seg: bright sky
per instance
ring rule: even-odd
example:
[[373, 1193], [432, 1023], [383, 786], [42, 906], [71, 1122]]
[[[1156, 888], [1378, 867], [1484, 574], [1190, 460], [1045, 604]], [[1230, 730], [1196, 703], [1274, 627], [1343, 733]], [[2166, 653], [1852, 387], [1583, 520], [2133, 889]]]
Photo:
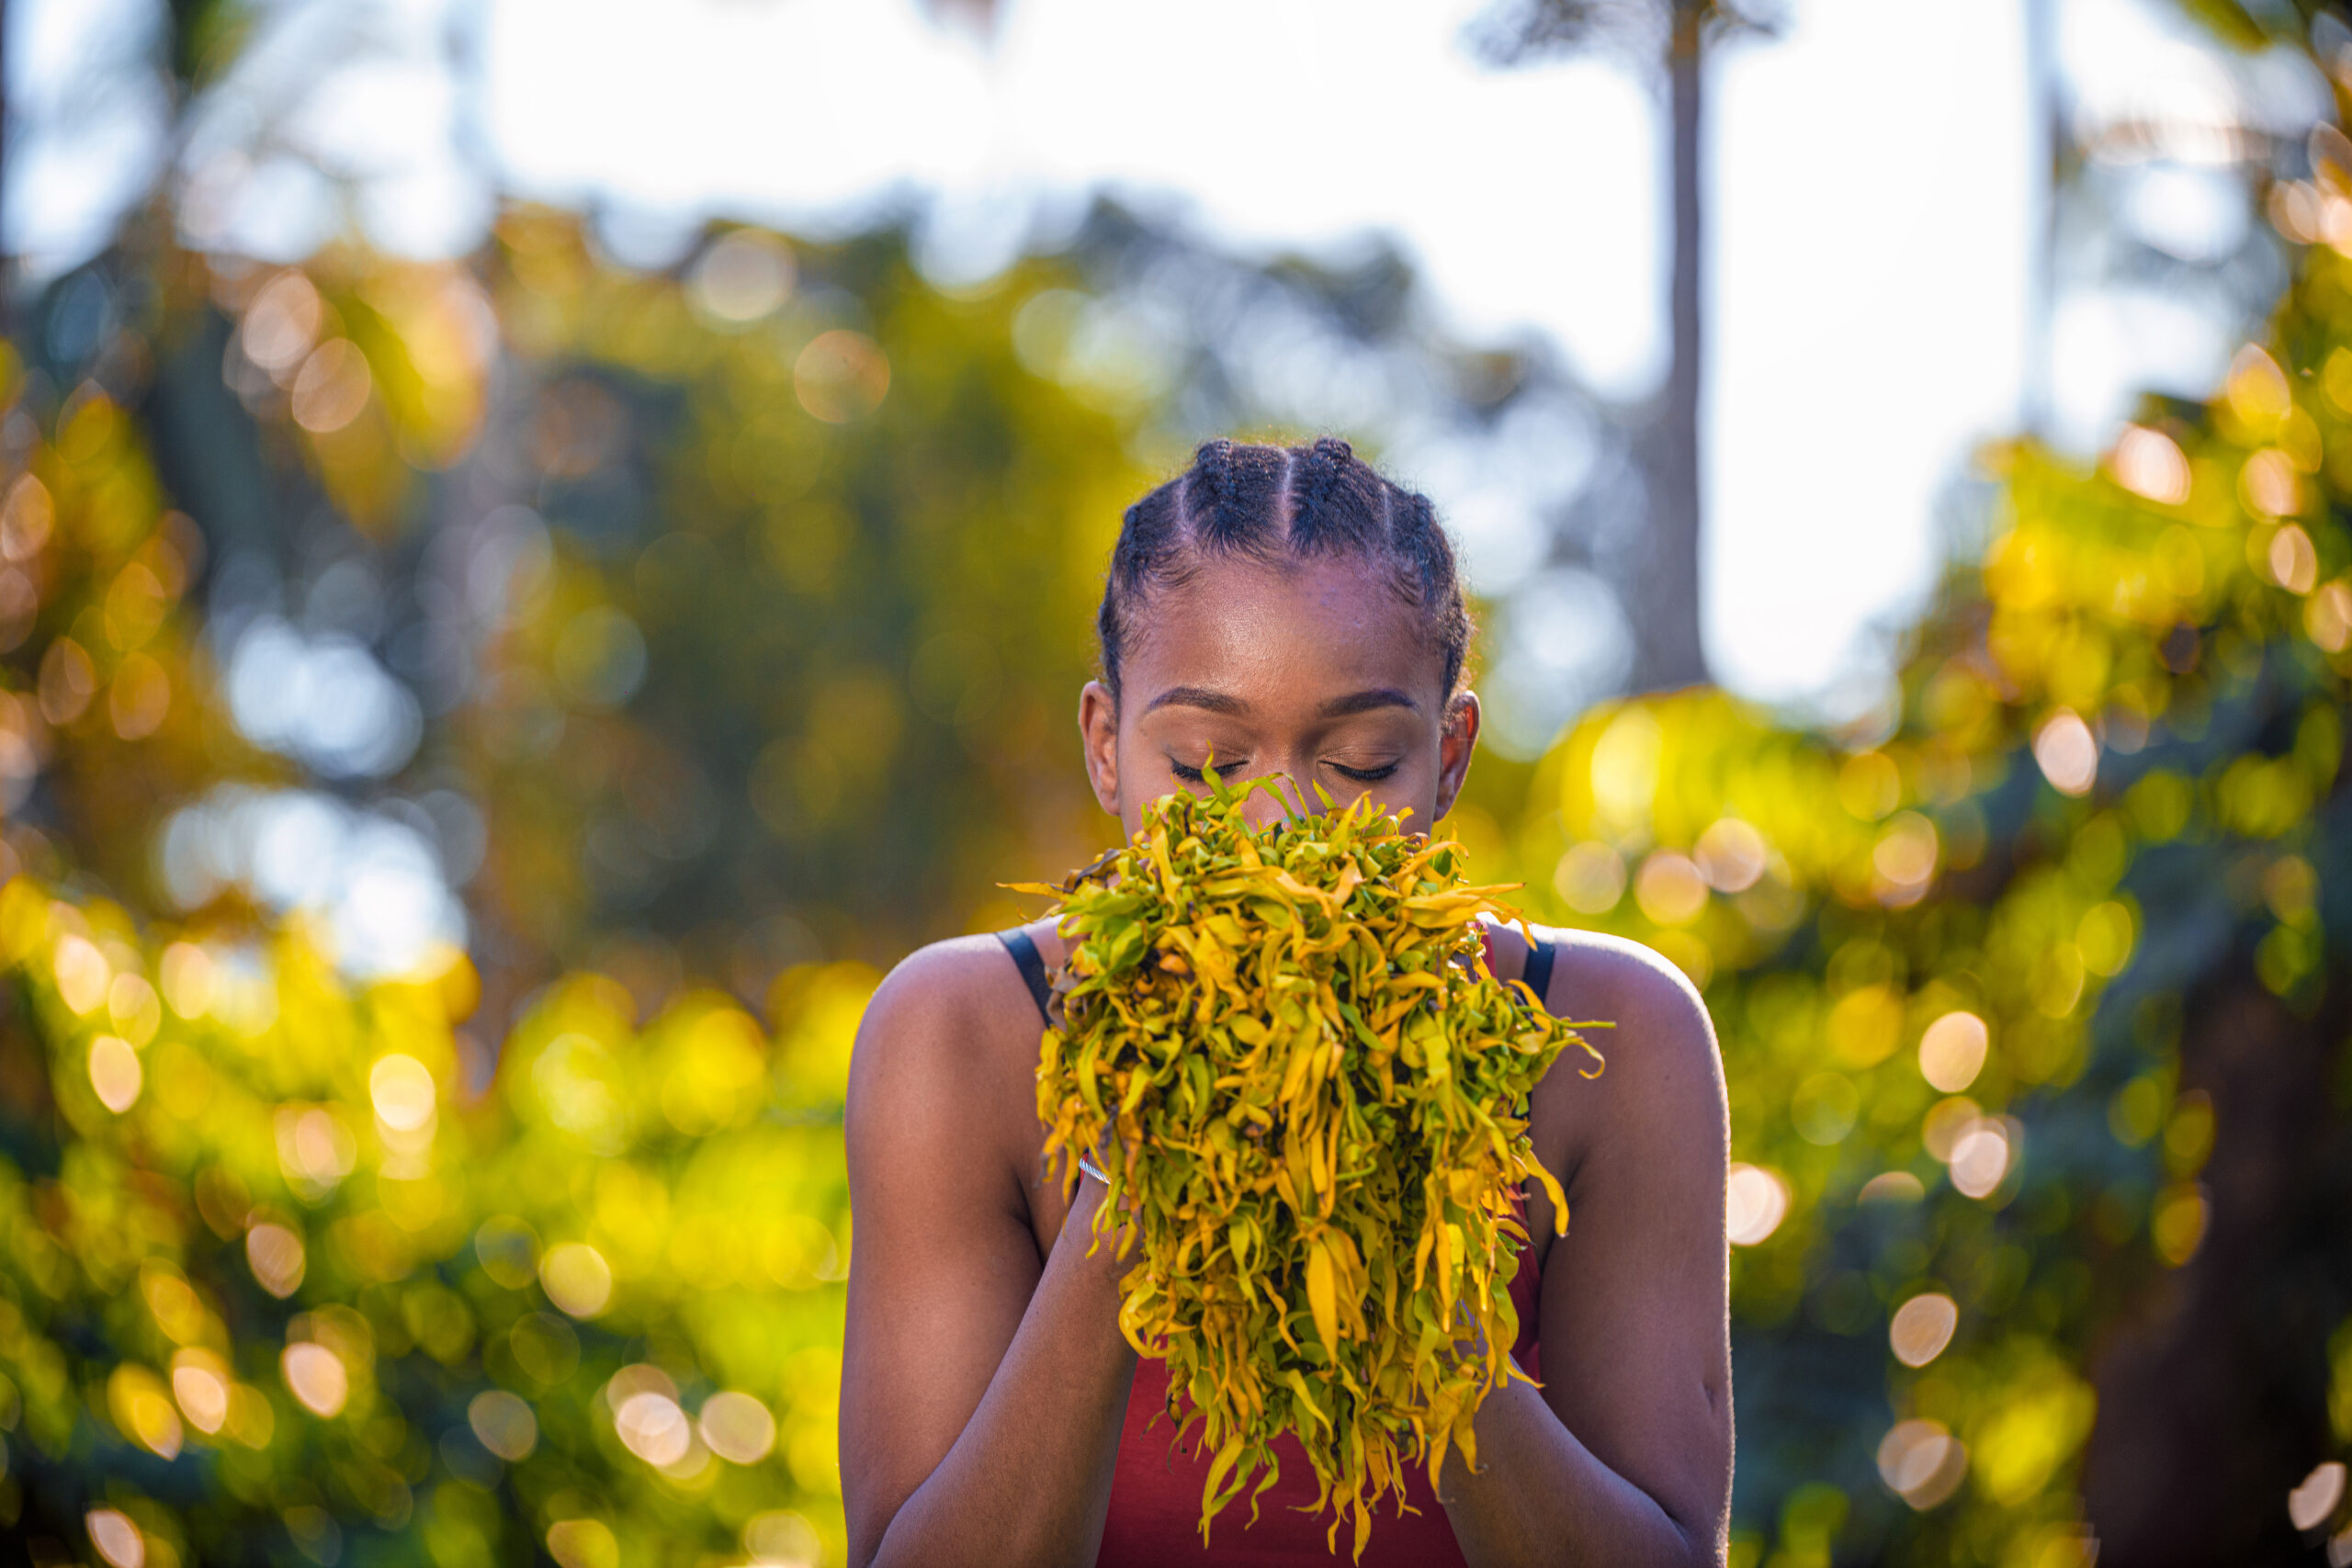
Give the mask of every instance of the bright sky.
[[[1210, 235], [1248, 250], [1337, 244], [1374, 229], [1402, 243], [1457, 329], [1476, 338], [1544, 332], [1603, 389], [1634, 394], [1653, 385], [1664, 355], [1661, 107], [1646, 81], [1608, 57], [1499, 73], [1476, 68], [1459, 45], [1476, 0], [1011, 0], [993, 48], [927, 23], [909, 0], [288, 0], [261, 44], [294, 62], [364, 12], [380, 33], [418, 41], [342, 74], [296, 116], [300, 139], [361, 176], [352, 209], [378, 243], [419, 253], [464, 249], [478, 236], [486, 203], [448, 150], [481, 149], [510, 189], [565, 201], [606, 203], [680, 229], [707, 213], [831, 229], [910, 193], [936, 198], [933, 260], [946, 271], [983, 272], [1022, 241], [1033, 214], [1070, 209], [1094, 186], [1178, 204]], [[1792, 0], [1782, 35], [1728, 53], [1712, 97], [1705, 637], [1721, 679], [1762, 697], [1804, 696], [1849, 670], [1868, 624], [1900, 619], [1936, 568], [1935, 499], [1979, 438], [2015, 427], [2023, 372], [2031, 239], [2041, 216], [2020, 0]], [[2102, 296], [2060, 312], [2058, 429], [2085, 448], [2108, 440], [2135, 385], [2201, 391], [2226, 356], [2227, 331], [2176, 299]], [[2231, 107], [2232, 84], [2154, 0], [2063, 0], [2063, 58], [2079, 96], [2104, 109]], [[12, 166], [6, 225], [26, 250], [70, 254], [140, 151], [126, 118], [66, 112], [85, 131], [34, 146]], [[334, 225], [337, 198], [311, 168], [207, 156], [239, 133], [229, 122], [194, 137], [195, 209], [232, 187], [239, 244], [296, 255]], [[8, 10], [13, 100], [68, 93], [74, 38], [135, 41], [153, 0], [39, 0]], [[2226, 180], [2189, 175], [2140, 203], [2193, 245], [2244, 217]], [[437, 52], [452, 24], [477, 45], [470, 93], [457, 92]]]
[[1930, 585], [1940, 549], [1931, 524], [1938, 494], [1978, 439], [2016, 427], [2023, 385], [2032, 237], [2042, 210], [2028, 97], [2022, 6], [2012, 2], [1953, 6], [1913, 0], [1810, 0], [1784, 39], [1742, 51], [1724, 70], [1712, 148], [1716, 237], [1710, 289], [1715, 339], [1704, 367], [1703, 633], [1720, 680], [1761, 695], [1797, 695], [1833, 680], [1870, 621], [1895, 616]]
[[[619, 193], [650, 206], [753, 209], [800, 221], [903, 181], [948, 193], [974, 213], [1022, 209], [1009, 196], [1102, 184], [1181, 193], [1208, 229], [1245, 246], [1330, 243], [1372, 227], [1401, 238], [1456, 324], [1476, 336], [1534, 325], [1560, 340], [1587, 377], [1619, 393], [1652, 386], [1663, 358], [1662, 133], [1657, 97], [1622, 62], [1602, 58], [1504, 73], [1479, 69], [1457, 45], [1475, 6], [1408, 0], [1015, 1], [993, 52], [925, 26], [904, 6], [821, 0], [771, 6], [682, 3], [656, 28], [623, 0], [503, 0], [491, 36], [492, 135], [517, 182], [565, 197]], [[1932, 499], [1973, 440], [2013, 423], [2021, 373], [2030, 228], [2037, 213], [2018, 4], [1955, 6], [1919, 0], [1804, 0], [1784, 38], [1730, 56], [1715, 99], [1705, 633], [1723, 679], [1758, 694], [1788, 696], [1823, 685], [1840, 669], [1860, 626], [1917, 593], [1933, 571]], [[616, 113], [615, 83], [637, 85]]]

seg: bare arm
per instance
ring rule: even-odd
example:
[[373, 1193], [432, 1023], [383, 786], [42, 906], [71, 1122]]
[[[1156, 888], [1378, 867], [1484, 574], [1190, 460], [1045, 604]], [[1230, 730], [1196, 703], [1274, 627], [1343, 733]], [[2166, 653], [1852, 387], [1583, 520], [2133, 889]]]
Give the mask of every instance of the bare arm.
[[1136, 1357], [1116, 1328], [1117, 1280], [1107, 1244], [1088, 1258], [1089, 1225], [1103, 1189], [1084, 1180], [1058, 1239], [1041, 1265], [1008, 1138], [1007, 1106], [1027, 1117], [1029, 1101], [975, 1035], [983, 1003], [1001, 987], [1021, 998], [1012, 969], [994, 951], [945, 943], [903, 964], [869, 1006], [853, 1057], [845, 1132], [856, 1245], [849, 1280], [841, 1426], [841, 1464], [852, 1564], [864, 1568], [898, 1564], [1091, 1564], [1098, 1551]]
[[[1574, 1223], [1544, 1259], [1540, 1325], [1544, 1388], [1514, 1383], [1488, 1399], [1476, 1419], [1479, 1472], [1450, 1457], [1441, 1495], [1471, 1564], [1698, 1564], [1722, 1562], [1729, 1515], [1732, 1442], [1724, 1201], [1728, 1141], [1724, 1093], [1713, 1028], [1696, 991], [1655, 956], [1628, 943], [1579, 959], [1606, 980], [1605, 996], [1577, 995], [1578, 1015], [1613, 1017], [1618, 1026], [1597, 1039], [1609, 1062], [1596, 1081], [1546, 1083], [1555, 1096], [1586, 1096], [1574, 1110], [1582, 1156], [1565, 1177]], [[1549, 1225], [1549, 1203], [1539, 1200], [1532, 1226]]]

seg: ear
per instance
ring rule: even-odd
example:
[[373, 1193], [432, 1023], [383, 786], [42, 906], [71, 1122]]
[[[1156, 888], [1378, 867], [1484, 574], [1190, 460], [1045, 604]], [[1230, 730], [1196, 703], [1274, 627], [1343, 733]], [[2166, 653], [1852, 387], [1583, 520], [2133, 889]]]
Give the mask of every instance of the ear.
[[1121, 817], [1117, 759], [1117, 711], [1115, 699], [1100, 681], [1089, 681], [1082, 690], [1079, 716], [1086, 767], [1094, 794], [1102, 810], [1115, 818]]
[[1481, 722], [1481, 710], [1475, 694], [1465, 691], [1454, 696], [1446, 707], [1441, 737], [1441, 767], [1434, 817], [1441, 819], [1449, 813], [1465, 780]]

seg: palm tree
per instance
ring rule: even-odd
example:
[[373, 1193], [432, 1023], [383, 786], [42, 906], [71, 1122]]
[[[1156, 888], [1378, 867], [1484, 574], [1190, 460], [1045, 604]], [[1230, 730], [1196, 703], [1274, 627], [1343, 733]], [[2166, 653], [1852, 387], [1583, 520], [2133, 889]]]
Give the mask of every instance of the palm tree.
[[1632, 682], [1636, 691], [1672, 689], [1709, 679], [1700, 630], [1699, 547], [1701, 525], [1699, 417], [1702, 343], [1702, 266], [1703, 227], [1701, 160], [1706, 60], [1727, 37], [1768, 31], [1771, 23], [1754, 8], [1724, 0], [1508, 0], [1474, 27], [1471, 47], [1492, 64], [1510, 66], [1599, 48], [1627, 53], [1663, 73], [1667, 87], [1671, 160], [1670, 358], [1644, 448], [1648, 487], [1648, 529], [1630, 583], [1620, 584], [1636, 640]]

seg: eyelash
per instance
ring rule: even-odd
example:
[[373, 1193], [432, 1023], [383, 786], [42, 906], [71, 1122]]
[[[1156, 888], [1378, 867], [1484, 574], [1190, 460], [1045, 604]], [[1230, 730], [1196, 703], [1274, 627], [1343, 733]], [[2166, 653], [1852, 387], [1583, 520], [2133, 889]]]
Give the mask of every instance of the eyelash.
[[[1365, 784], [1381, 782], [1393, 775], [1399, 764], [1394, 761], [1377, 768], [1360, 770], [1334, 762], [1323, 764], [1351, 781]], [[1191, 783], [1205, 783], [1204, 770], [1176, 761], [1170, 759], [1170, 768], [1179, 779]], [[1233, 763], [1220, 770], [1221, 774], [1230, 775]]]

